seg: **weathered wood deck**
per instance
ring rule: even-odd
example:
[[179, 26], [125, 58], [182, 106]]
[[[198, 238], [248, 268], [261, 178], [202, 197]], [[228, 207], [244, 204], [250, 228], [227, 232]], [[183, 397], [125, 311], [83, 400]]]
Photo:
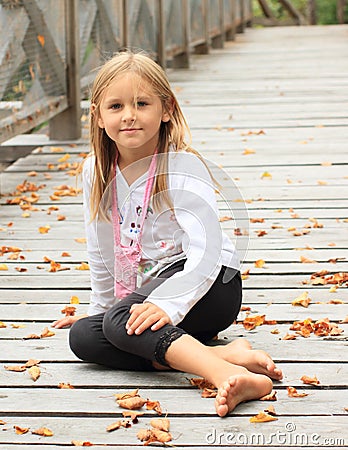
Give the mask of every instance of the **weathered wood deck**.
[[[85, 246], [74, 239], [84, 237], [80, 195], [62, 197], [57, 202], [49, 199], [59, 185], [75, 186], [75, 178], [57, 165], [81, 161], [80, 153], [88, 150], [86, 145], [64, 146], [59, 154], [51, 146], [38, 150], [9, 167], [1, 176], [1, 193], [13, 192], [25, 179], [38, 185], [45, 184], [37, 193], [40, 197], [34, 205], [40, 211], [24, 211], [17, 205], [7, 205], [8, 195], [1, 198], [0, 246], [15, 246], [22, 249], [17, 260], [9, 260], [10, 252], [0, 258], [9, 270], [0, 271], [1, 304], [0, 319], [7, 326], [0, 329], [0, 419], [7, 423], [1, 426], [0, 448], [8, 450], [65, 448], [74, 440], [93, 443], [96, 449], [142, 447], [135, 435], [140, 428], [146, 428], [154, 414], [149, 410], [133, 427], [106, 433], [106, 426], [120, 419], [121, 415], [113, 394], [136, 387], [144, 397], [159, 401], [170, 420], [174, 446], [187, 449], [225, 446], [316, 448], [320, 445], [341, 448], [348, 446], [347, 417], [348, 397], [347, 392], [348, 377], [347, 324], [339, 324], [346, 332], [339, 336], [281, 340], [294, 320], [329, 318], [333, 323], [343, 321], [348, 315], [346, 284], [330, 293], [331, 286], [303, 284], [316, 271], [347, 272], [348, 190], [347, 149], [348, 127], [348, 26], [248, 30], [231, 43], [207, 56], [195, 56], [191, 70], [175, 71], [169, 73], [192, 129], [194, 146], [207, 158], [220, 165], [236, 183], [244, 199], [251, 219], [264, 219], [263, 223], [249, 223], [249, 250], [245, 258], [243, 270], [250, 269], [250, 275], [244, 282], [244, 305], [250, 306], [253, 314], [265, 314], [267, 320], [276, 320], [278, 325], [262, 325], [248, 332], [239, 323], [220, 335], [223, 340], [245, 335], [254, 345], [270, 352], [285, 373], [284, 382], [275, 384], [278, 400], [273, 403], [279, 420], [269, 423], [251, 424], [248, 419], [270, 404], [256, 401], [239, 405], [229, 417], [222, 419], [215, 417], [212, 399], [202, 399], [197, 389], [190, 386], [185, 374], [171, 373], [148, 374], [115, 372], [79, 362], [67, 348], [68, 330], [55, 330], [55, 336], [36, 340], [22, 340], [30, 333], [38, 334], [56, 318], [62, 317], [61, 311], [72, 295], [79, 296], [78, 312], [84, 312], [88, 301], [89, 273], [75, 269], [86, 259]], [[40, 359], [41, 376], [35, 383], [27, 372], [17, 373], [4, 370], [4, 365], [21, 365], [31, 358]], [[291, 306], [291, 302], [306, 290], [313, 302], [307, 308]], [[50, 274], [44, 256], [52, 259], [70, 270]], [[303, 398], [288, 398], [286, 386], [293, 386], [310, 394]], [[318, 376], [320, 386], [302, 385], [301, 375]], [[41, 427], [49, 427], [55, 434], [51, 437], [40, 437], [30, 432]], [[16, 435], [14, 425], [31, 428], [27, 434]], [[233, 237], [233, 221], [225, 221], [223, 225]], [[237, 210], [242, 207], [238, 197], [228, 199]], [[58, 389], [58, 383], [72, 383], [75, 389]], [[260, 258], [266, 261], [264, 268], [256, 268], [253, 263]], [[39, 234], [38, 227], [50, 225], [48, 234]], [[329, 304], [332, 299], [343, 300], [344, 304]], [[301, 263], [301, 256], [317, 262]], [[260, 229], [268, 233], [261, 237], [256, 234]], [[52, 205], [60, 208], [48, 214]], [[58, 215], [66, 216], [65, 220], [57, 221]], [[221, 216], [230, 213], [222, 207]], [[71, 256], [61, 257], [62, 252], [69, 252]], [[276, 327], [280, 334], [271, 334]], [[28, 176], [33, 170], [38, 176]]]

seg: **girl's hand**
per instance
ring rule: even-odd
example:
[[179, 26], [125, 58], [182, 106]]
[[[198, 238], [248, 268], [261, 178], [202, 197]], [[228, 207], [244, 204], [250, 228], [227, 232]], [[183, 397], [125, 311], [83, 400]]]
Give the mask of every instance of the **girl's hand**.
[[150, 327], [153, 332], [161, 328], [168, 323], [172, 323], [168, 315], [160, 308], [156, 305], [151, 303], [142, 303], [140, 304], [133, 304], [130, 310], [131, 315], [127, 322], [126, 327], [127, 333], [130, 335], [134, 334], [139, 335], [144, 331]]
[[54, 328], [66, 328], [70, 327], [77, 321], [82, 318], [87, 317], [87, 315], [80, 315], [76, 316], [68, 316], [58, 320], [52, 323], [51, 326]]

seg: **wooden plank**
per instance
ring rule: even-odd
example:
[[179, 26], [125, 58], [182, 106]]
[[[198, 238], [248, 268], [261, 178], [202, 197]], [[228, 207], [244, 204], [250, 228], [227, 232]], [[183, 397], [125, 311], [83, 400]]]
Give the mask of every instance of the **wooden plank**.
[[[68, 382], [76, 388], [107, 388], [115, 390], [124, 389], [130, 390], [138, 388], [169, 389], [179, 388], [195, 390], [188, 381], [193, 375], [174, 371], [146, 372], [118, 371], [95, 365], [87, 365], [78, 361], [69, 363], [63, 362], [43, 362], [40, 366], [43, 373], [35, 383], [26, 373], [19, 373], [3, 370], [3, 363], [0, 367], [0, 388], [17, 388], [15, 387], [38, 388], [57, 388], [59, 383]], [[348, 363], [314, 363], [298, 362], [288, 363], [281, 362], [277, 364], [282, 370], [285, 378], [280, 382], [274, 381], [275, 389], [284, 389], [288, 385], [305, 389], [309, 386], [304, 384], [300, 379], [303, 375], [316, 376], [320, 382], [319, 389], [332, 386], [332, 380], [335, 379], [335, 386], [344, 388], [348, 381]], [[88, 377], [85, 376], [88, 369]]]
[[[117, 405], [114, 394], [119, 393], [126, 393], [127, 391], [115, 386], [111, 389], [64, 389], [24, 388], [0, 388], [1, 404], [1, 416], [17, 413], [16, 405], [21, 404], [21, 413], [26, 416], [58, 415], [83, 416], [110, 416], [121, 412], [122, 408]], [[343, 414], [346, 403], [340, 389], [330, 391], [307, 385], [298, 390], [309, 394], [301, 399], [289, 398], [284, 385], [282, 390], [277, 385], [277, 396], [278, 400], [274, 405], [278, 416], [299, 415], [299, 406], [306, 415], [329, 415], [338, 416]], [[160, 401], [164, 414], [199, 416], [215, 416], [214, 405], [214, 399], [202, 399], [198, 389], [154, 389], [140, 388], [139, 393], [143, 398]], [[260, 400], [239, 404], [230, 416], [250, 416], [269, 406]], [[153, 410], [145, 414], [151, 417], [158, 415]]]
[[[325, 353], [325, 363], [348, 362], [348, 356], [346, 350], [346, 342], [347, 324], [339, 324], [346, 331], [342, 336], [332, 337], [320, 337], [312, 336], [308, 338], [299, 337], [295, 340], [285, 340], [281, 339], [288, 333], [292, 333], [289, 324], [264, 325], [247, 332], [241, 324], [235, 325], [218, 334], [222, 344], [240, 337], [246, 338], [254, 348], [261, 348], [267, 352], [278, 362], [301, 362], [323, 363], [323, 356]], [[49, 338], [29, 340], [23, 340], [19, 337], [32, 332], [28, 323], [24, 334], [23, 329], [17, 330], [19, 339], [5, 339], [1, 341], [1, 360], [5, 363], [18, 364], [31, 358], [40, 360], [44, 362], [74, 362], [79, 361], [67, 346], [67, 336], [68, 330], [54, 330], [55, 336]], [[279, 329], [279, 334], [270, 333], [275, 328]], [[62, 316], [58, 310], [56, 318]], [[48, 324], [42, 323], [42, 329]], [[306, 318], [310, 315], [304, 315], [302, 319]], [[330, 347], [330, 352], [326, 351]]]
[[[278, 449], [284, 440], [288, 447], [298, 448], [299, 442], [309, 444], [307, 448], [313, 447], [331, 438], [338, 444], [338, 448], [344, 448], [347, 438], [347, 432], [345, 426], [346, 418], [341, 416], [317, 416], [313, 422], [313, 417], [279, 417], [278, 421], [267, 423], [251, 425], [247, 417], [231, 417], [223, 420], [215, 417], [198, 417], [189, 423], [185, 417], [173, 417], [169, 415], [175, 446], [185, 446], [189, 445], [206, 446], [212, 443], [219, 445], [230, 445], [238, 439], [242, 442], [253, 445], [257, 442], [267, 444], [274, 443]], [[2, 417], [8, 424], [7, 430], [1, 434], [1, 443], [28, 444], [42, 443], [42, 438], [28, 433], [21, 436], [16, 436], [12, 429], [14, 425], [29, 426], [32, 430], [45, 426], [54, 431], [54, 436], [48, 439], [51, 444], [60, 445], [71, 445], [71, 439], [91, 442], [95, 444], [113, 444], [134, 446], [140, 443], [136, 436], [139, 429], [148, 427], [151, 416], [147, 419], [140, 419], [139, 424], [129, 429], [120, 429], [112, 433], [106, 433], [106, 427], [122, 416], [114, 414], [110, 417], [102, 418], [93, 418], [93, 427], [88, 426], [89, 421], [84, 418], [44, 417], [35, 417], [25, 418], [18, 416]], [[277, 433], [285, 433], [283, 441], [277, 442]], [[294, 429], [295, 433], [287, 431], [288, 423], [295, 425]], [[255, 408], [253, 413], [259, 412]]]

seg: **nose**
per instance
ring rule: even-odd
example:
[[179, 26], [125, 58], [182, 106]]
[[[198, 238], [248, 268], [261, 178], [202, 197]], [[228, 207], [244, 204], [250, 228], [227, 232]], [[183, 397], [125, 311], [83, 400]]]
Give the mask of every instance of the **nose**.
[[123, 116], [122, 118], [123, 122], [128, 123], [134, 123], [136, 119], [136, 111], [134, 107], [130, 106], [126, 106], [123, 111]]

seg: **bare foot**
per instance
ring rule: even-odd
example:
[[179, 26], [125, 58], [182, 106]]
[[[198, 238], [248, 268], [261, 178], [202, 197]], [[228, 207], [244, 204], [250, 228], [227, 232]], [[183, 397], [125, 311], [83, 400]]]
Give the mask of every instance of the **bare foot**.
[[226, 345], [212, 347], [210, 348], [226, 361], [243, 367], [256, 374], [262, 374], [276, 380], [281, 380], [283, 376], [281, 369], [277, 368], [270, 355], [262, 350], [253, 350], [250, 343], [246, 339], [240, 338]]
[[269, 394], [272, 390], [273, 385], [271, 379], [264, 375], [256, 374], [245, 371], [247, 372], [231, 376], [220, 385], [217, 396], [215, 400], [215, 406], [217, 414], [221, 417], [225, 416], [235, 408], [240, 403], [246, 401], [260, 398], [265, 395]]

